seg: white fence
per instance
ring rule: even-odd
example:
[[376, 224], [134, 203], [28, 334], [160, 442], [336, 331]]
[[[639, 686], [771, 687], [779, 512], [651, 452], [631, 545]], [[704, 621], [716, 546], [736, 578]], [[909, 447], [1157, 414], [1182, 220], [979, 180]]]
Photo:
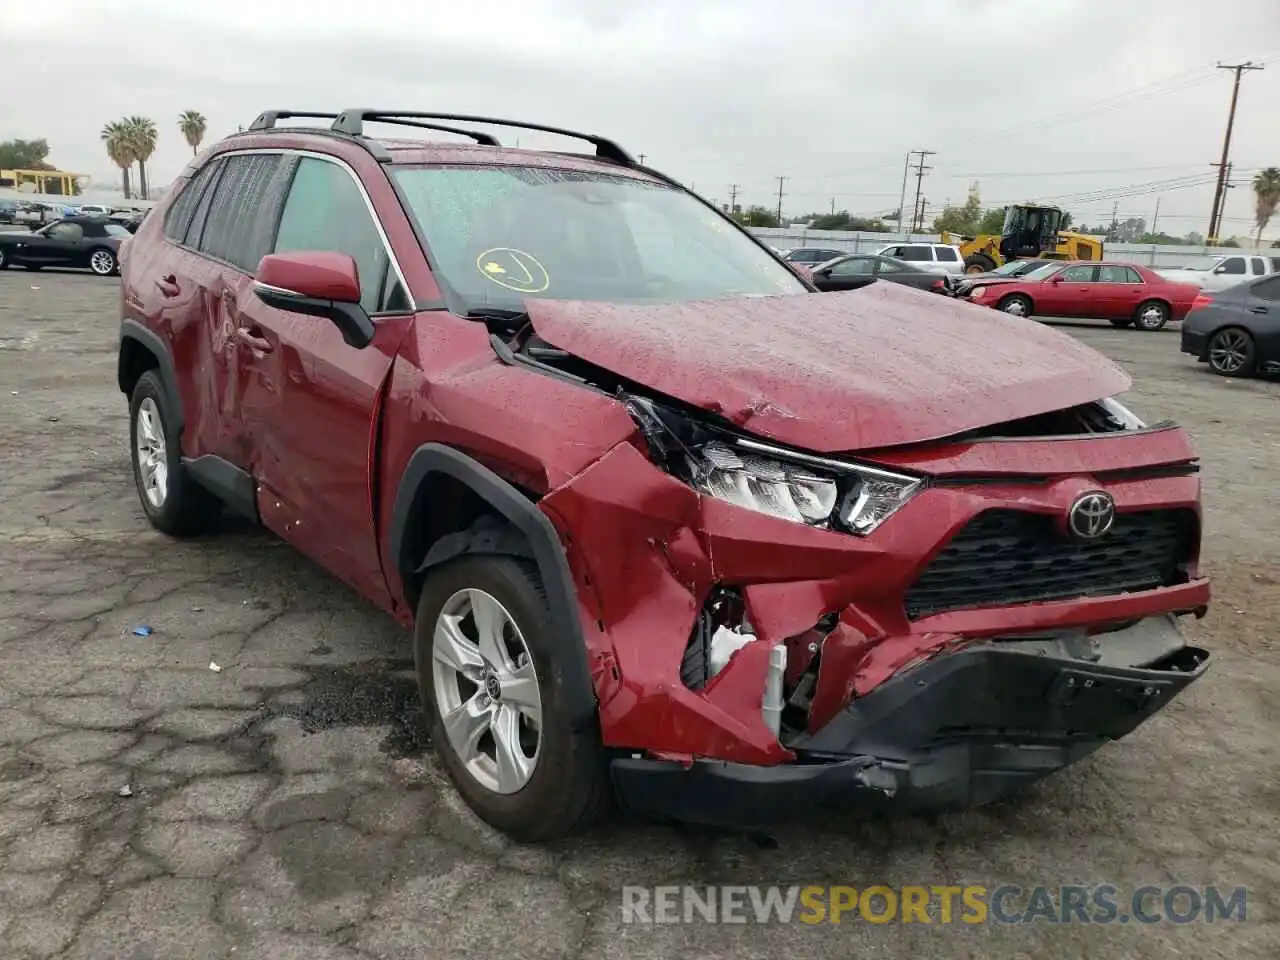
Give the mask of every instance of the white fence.
[[[1244, 249], [1217, 247], [1111, 243], [1104, 243], [1104, 255], [1109, 259], [1160, 267], [1207, 266], [1213, 257], [1228, 254], [1257, 255], [1280, 258], [1280, 248]], [[872, 252], [887, 244], [903, 242], [903, 234], [813, 230], [802, 227], [751, 228], [752, 233], [773, 247], [783, 249], [810, 246], [855, 252]], [[939, 236], [931, 234], [911, 235], [911, 240], [919, 242], [936, 242]]]

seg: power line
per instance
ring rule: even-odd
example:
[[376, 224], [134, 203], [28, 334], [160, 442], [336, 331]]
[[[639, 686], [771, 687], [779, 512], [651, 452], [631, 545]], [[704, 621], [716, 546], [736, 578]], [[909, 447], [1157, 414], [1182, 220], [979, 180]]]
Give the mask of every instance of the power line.
[[1208, 240], [1211, 244], [1216, 236], [1215, 229], [1221, 206], [1225, 206], [1225, 192], [1229, 166], [1229, 148], [1243, 72], [1263, 70], [1264, 66], [1248, 61], [1230, 65], [1218, 63], [1216, 68], [1233, 71], [1234, 79], [1227, 124], [1223, 144], [1221, 159], [1218, 165], [1218, 178], [1211, 212]]

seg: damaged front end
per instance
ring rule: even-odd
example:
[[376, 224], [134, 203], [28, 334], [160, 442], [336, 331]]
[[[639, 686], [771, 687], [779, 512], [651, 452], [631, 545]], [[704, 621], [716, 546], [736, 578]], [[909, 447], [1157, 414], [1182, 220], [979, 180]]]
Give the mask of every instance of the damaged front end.
[[[1209, 587], [1198, 571], [1199, 484], [1186, 436], [1172, 424], [1148, 428], [1111, 399], [972, 430], [964, 436], [850, 456], [802, 451], [750, 435], [723, 417], [640, 386], [533, 336], [514, 347], [520, 359], [617, 397], [638, 430], [540, 502], [563, 536], [587, 628], [604, 744], [614, 750], [613, 775], [622, 804], [634, 812], [711, 823], [759, 825], [829, 803], [938, 809], [988, 802], [1069, 764], [1137, 727], [1207, 669], [1208, 653], [1185, 644], [1176, 617], [1205, 612]], [[1064, 525], [1081, 497], [1097, 492], [1116, 510], [1105, 537], [1074, 540]]]

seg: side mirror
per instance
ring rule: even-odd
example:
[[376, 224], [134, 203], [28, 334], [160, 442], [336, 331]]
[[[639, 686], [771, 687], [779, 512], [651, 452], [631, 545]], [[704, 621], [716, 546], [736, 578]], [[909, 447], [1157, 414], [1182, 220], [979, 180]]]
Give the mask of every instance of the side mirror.
[[1226, 264], [1220, 264], [1214, 268], [1212, 272], [1215, 274], [1224, 274], [1226, 271]]
[[326, 251], [298, 251], [264, 256], [259, 264], [254, 283], [254, 292], [261, 301], [276, 309], [328, 319], [338, 327], [346, 343], [358, 349], [368, 346], [373, 340], [375, 329], [373, 322], [360, 303], [361, 296], [357, 265], [349, 255]]

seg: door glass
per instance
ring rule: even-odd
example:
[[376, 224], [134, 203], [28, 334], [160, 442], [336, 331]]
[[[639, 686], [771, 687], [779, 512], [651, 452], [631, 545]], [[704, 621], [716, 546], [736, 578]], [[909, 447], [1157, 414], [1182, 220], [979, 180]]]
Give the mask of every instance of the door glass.
[[1242, 275], [1246, 272], [1244, 260], [1242, 257], [1233, 257], [1225, 259], [1219, 268], [1218, 272], [1225, 274]]
[[249, 272], [256, 270], [259, 261], [269, 248], [269, 240], [261, 212], [264, 207], [269, 184], [281, 159], [281, 154], [251, 154], [228, 157], [226, 170], [217, 185], [213, 202], [200, 244], [201, 251]]
[[831, 268], [831, 275], [837, 277], [848, 277], [869, 276], [873, 274], [873, 260], [859, 258], [845, 261], [836, 265]]
[[907, 261], [932, 261], [931, 248], [919, 246], [903, 247], [900, 259]]
[[79, 224], [71, 223], [59, 223], [50, 226], [45, 235], [53, 239], [65, 241], [73, 241], [82, 239], [84, 234], [83, 229]]
[[1142, 281], [1135, 271], [1128, 267], [1116, 265], [1106, 265], [1099, 268], [1098, 281], [1108, 283], [1137, 283]]
[[952, 248], [943, 246], [935, 247], [937, 259], [944, 262], [957, 262], [959, 259], [957, 251]]
[[899, 264], [889, 259], [884, 259], [879, 262], [878, 273], [883, 274], [894, 273], [903, 271], [903, 267]]
[[1080, 265], [1067, 268], [1062, 271], [1061, 275], [1064, 282], [1088, 282], [1093, 279], [1095, 268], [1091, 266], [1086, 266]]
[[1272, 277], [1265, 280], [1253, 283], [1251, 288], [1251, 292], [1254, 297], [1271, 301], [1280, 301], [1280, 277]]
[[384, 299], [382, 293], [384, 284], [391, 275], [389, 255], [362, 195], [349, 173], [337, 164], [305, 156], [299, 163], [284, 208], [274, 247], [276, 253], [307, 250], [331, 251], [350, 255], [356, 264], [361, 287], [361, 303], [367, 312], [374, 313], [406, 304], [407, 299], [397, 280], [391, 279], [394, 286]]

